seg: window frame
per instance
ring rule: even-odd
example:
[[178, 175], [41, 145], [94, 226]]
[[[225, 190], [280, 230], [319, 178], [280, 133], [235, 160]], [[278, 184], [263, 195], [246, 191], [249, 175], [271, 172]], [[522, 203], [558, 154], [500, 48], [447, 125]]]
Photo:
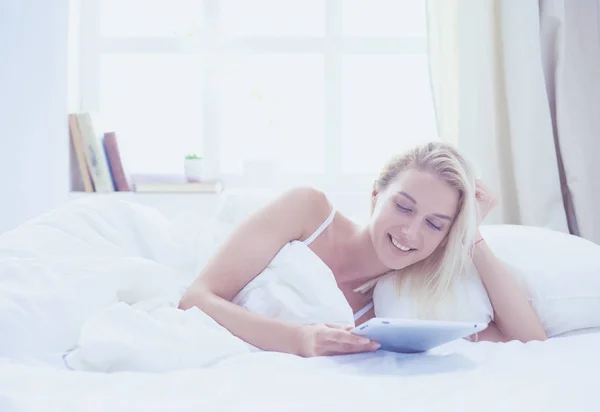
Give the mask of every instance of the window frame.
[[[71, 86], [77, 91], [77, 110], [95, 112], [99, 109], [99, 64], [102, 53], [201, 53], [206, 58], [202, 73], [204, 85], [202, 98], [203, 112], [203, 151], [205, 158], [210, 160], [207, 165], [207, 174], [223, 182], [226, 188], [258, 187], [271, 189], [301, 185], [308, 185], [339, 192], [351, 192], [369, 190], [376, 175], [368, 173], [352, 173], [342, 172], [342, 154], [340, 148], [342, 141], [342, 115], [339, 103], [342, 99], [342, 57], [348, 54], [427, 54], [427, 37], [352, 37], [342, 35], [342, 0], [325, 0], [325, 35], [321, 37], [285, 37], [251, 36], [224, 38], [218, 32], [219, 11], [219, 0], [203, 0], [204, 26], [192, 36], [167, 38], [163, 37], [120, 37], [102, 38], [100, 31], [100, 0], [71, 0], [78, 5], [72, 9], [79, 20], [78, 58], [79, 63], [76, 84]], [[324, 55], [324, 95], [325, 109], [324, 174], [279, 173], [254, 180], [248, 176], [222, 173], [220, 166], [220, 133], [218, 121], [219, 103], [219, 92], [210, 86], [215, 75], [217, 56], [239, 53], [287, 54], [302, 53], [320, 54]]]

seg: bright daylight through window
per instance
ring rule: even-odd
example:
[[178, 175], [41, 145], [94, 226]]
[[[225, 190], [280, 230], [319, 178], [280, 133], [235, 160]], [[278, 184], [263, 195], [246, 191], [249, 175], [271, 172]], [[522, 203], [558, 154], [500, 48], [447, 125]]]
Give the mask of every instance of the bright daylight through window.
[[98, 114], [104, 125], [118, 133], [123, 163], [128, 173], [182, 174], [182, 158], [189, 152], [199, 153], [206, 159], [209, 174], [224, 181], [228, 187], [247, 185], [270, 186], [312, 184], [325, 189], [362, 190], [369, 184], [387, 157], [419, 141], [435, 138], [436, 131], [429, 79], [424, 0], [80, 0], [77, 58], [79, 71], [76, 80], [78, 109]]

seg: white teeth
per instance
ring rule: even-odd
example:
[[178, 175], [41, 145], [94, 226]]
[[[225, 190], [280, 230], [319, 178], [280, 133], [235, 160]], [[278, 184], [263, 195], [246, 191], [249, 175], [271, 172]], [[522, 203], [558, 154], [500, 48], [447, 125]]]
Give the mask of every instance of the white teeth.
[[400, 244], [392, 237], [391, 236], [392, 243], [399, 249], [406, 252], [411, 250], [411, 248], [406, 246], [404, 246]]

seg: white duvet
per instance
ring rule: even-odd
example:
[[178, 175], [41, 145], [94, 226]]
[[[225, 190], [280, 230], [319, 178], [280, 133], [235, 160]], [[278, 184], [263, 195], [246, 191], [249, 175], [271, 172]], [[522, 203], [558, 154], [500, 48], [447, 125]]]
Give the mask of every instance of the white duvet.
[[[71, 203], [0, 237], [0, 411], [200, 411], [222, 411], [345, 410], [458, 410], [597, 411], [600, 405], [595, 395], [600, 375], [600, 332], [524, 344], [513, 342], [505, 344], [455, 342], [423, 355], [400, 355], [383, 352], [334, 358], [304, 359], [288, 355], [256, 352], [197, 309], [183, 311], [176, 309], [180, 295], [231, 228], [216, 221], [202, 221], [191, 216], [172, 223], [154, 210], [103, 197]], [[352, 312], [322, 263], [299, 242], [284, 247], [272, 264], [237, 296], [238, 303], [251, 310], [299, 322], [325, 321], [352, 322]]]
[[[220, 221], [184, 219], [172, 223], [152, 209], [122, 201], [105, 198], [100, 200], [81, 200], [45, 215], [0, 238], [0, 329], [11, 336], [0, 343], [0, 354], [9, 355], [36, 351], [65, 353], [64, 362], [71, 369], [104, 372], [128, 371], [163, 372], [186, 368], [208, 366], [219, 360], [256, 350], [223, 328], [196, 307], [184, 312], [176, 308], [182, 293], [231, 228]], [[264, 271], [240, 292], [234, 301], [249, 310], [286, 320], [301, 323], [324, 322], [353, 323], [352, 311], [337, 286], [330, 270], [302, 242], [293, 242], [283, 248]]]

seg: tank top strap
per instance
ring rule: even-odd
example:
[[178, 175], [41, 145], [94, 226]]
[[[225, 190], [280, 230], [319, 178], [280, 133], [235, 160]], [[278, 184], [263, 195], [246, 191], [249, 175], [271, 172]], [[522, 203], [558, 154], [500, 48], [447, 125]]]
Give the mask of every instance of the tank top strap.
[[354, 314], [354, 320], [357, 321], [374, 307], [374, 303], [372, 301], [369, 303], [360, 310]]
[[332, 210], [330, 214], [322, 224], [306, 239], [302, 242], [307, 246], [310, 245], [331, 223], [333, 221], [336, 211], [335, 207], [332, 207]]

